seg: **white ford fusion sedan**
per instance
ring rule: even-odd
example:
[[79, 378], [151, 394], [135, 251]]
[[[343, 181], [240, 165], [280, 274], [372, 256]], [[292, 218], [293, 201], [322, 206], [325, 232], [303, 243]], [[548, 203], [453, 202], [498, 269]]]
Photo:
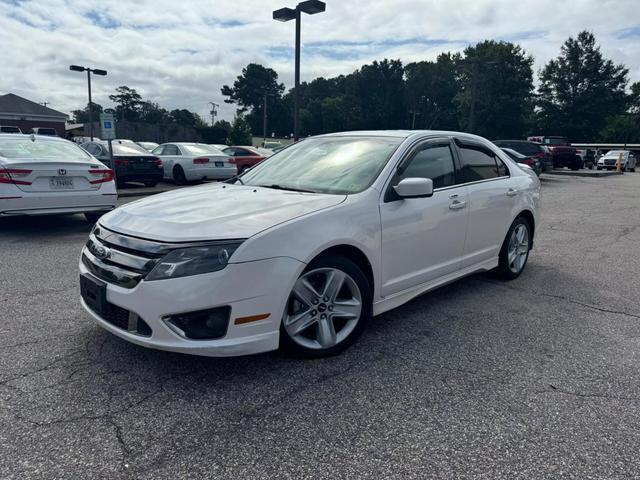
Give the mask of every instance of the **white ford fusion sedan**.
[[72, 142], [57, 137], [18, 134], [18, 135], [0, 135], [0, 216], [84, 213], [88, 221], [95, 223], [101, 214], [116, 207], [117, 195], [113, 172], [103, 164]]
[[146, 347], [210, 356], [254, 354], [282, 347], [300, 356], [318, 357], [336, 354], [352, 344], [366, 326], [369, 318], [398, 306], [423, 293], [472, 273], [496, 269], [506, 279], [516, 278], [524, 270], [533, 243], [541, 185], [532, 170], [522, 168], [491, 143], [480, 137], [454, 132], [376, 131], [340, 133], [309, 138], [277, 153], [230, 183], [205, 185], [173, 191], [122, 206], [100, 218], [82, 252], [79, 269], [82, 305], [103, 328], [129, 341]]

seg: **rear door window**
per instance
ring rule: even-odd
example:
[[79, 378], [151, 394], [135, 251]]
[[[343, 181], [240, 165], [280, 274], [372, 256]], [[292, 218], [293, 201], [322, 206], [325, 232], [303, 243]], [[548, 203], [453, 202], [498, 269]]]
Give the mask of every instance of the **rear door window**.
[[470, 148], [466, 147], [462, 147], [459, 149], [462, 161], [462, 169], [465, 182], [472, 182], [486, 180], [499, 177], [498, 168], [495, 156], [491, 156], [483, 149]]
[[181, 153], [176, 145], [165, 145], [164, 152], [163, 150], [163, 155], [173, 156], [177, 156], [181, 155]]

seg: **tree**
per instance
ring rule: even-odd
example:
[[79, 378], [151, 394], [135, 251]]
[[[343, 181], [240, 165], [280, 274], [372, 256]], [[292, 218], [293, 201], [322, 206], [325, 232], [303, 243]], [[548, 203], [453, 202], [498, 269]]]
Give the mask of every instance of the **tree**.
[[116, 116], [122, 120], [137, 121], [142, 102], [142, 98], [135, 89], [132, 89], [126, 86], [121, 86], [116, 89], [117, 94], [109, 95], [109, 99], [116, 104]]
[[[360, 109], [362, 113], [362, 128], [369, 129], [395, 129], [404, 127], [408, 125], [407, 117], [408, 113], [404, 101], [404, 71], [401, 61], [385, 59], [381, 62], [375, 61], [369, 65], [362, 66], [360, 70], [354, 73], [355, 86], [357, 90], [356, 94], [360, 101]], [[350, 79], [345, 79], [348, 85]]]
[[164, 108], [161, 107], [156, 103], [148, 101], [144, 101], [140, 103], [139, 118], [140, 121], [152, 124], [163, 124], [170, 123], [171, 119], [169, 112]]
[[252, 145], [252, 136], [250, 127], [242, 115], [237, 115], [234, 120], [231, 130], [229, 134], [229, 140], [232, 145]]
[[255, 63], [250, 63], [242, 70], [242, 74], [237, 77], [232, 87], [224, 85], [221, 90], [221, 94], [229, 98], [223, 100], [227, 103], [238, 105], [238, 113], [242, 114], [249, 112], [246, 119], [254, 132], [261, 131], [264, 99], [264, 95], [268, 94], [276, 98], [280, 98], [285, 88], [283, 84], [278, 82], [278, 75], [274, 70]]
[[213, 126], [215, 128], [221, 129], [227, 132], [227, 136], [231, 131], [232, 127], [231, 123], [227, 121], [222, 119], [223, 120], [217, 120]]
[[457, 109], [454, 101], [459, 88], [456, 70], [455, 57], [449, 53], [443, 53], [438, 56], [436, 62], [426, 61], [408, 64], [405, 68], [406, 86], [406, 102], [410, 109], [416, 112], [415, 128], [454, 130], [458, 129]]
[[[84, 109], [73, 110], [71, 113], [73, 117], [73, 123], [89, 123], [89, 104], [88, 102]], [[103, 107], [99, 104], [92, 102], [93, 121], [95, 122], [99, 120], [99, 116], [103, 111]]]
[[567, 136], [571, 141], [593, 141], [604, 128], [608, 118], [624, 112], [627, 100], [626, 91], [628, 70], [622, 65], [616, 65], [610, 60], [604, 58], [592, 32], [583, 31], [579, 33], [576, 39], [571, 37], [562, 45], [560, 56], [548, 63], [540, 73], [540, 85], [538, 95], [538, 103], [539, 109], [538, 122], [544, 133]]
[[175, 109], [170, 112], [170, 116], [173, 122], [179, 125], [187, 127], [196, 127], [197, 123], [197, 119], [195, 114], [186, 109]]
[[525, 53], [521, 47], [510, 42], [487, 40], [464, 49], [464, 57], [459, 56], [454, 58], [458, 73], [459, 90], [455, 98], [458, 109], [458, 119], [460, 127], [466, 131], [490, 138], [515, 138], [522, 137], [526, 130], [528, 120], [533, 110], [533, 58]]

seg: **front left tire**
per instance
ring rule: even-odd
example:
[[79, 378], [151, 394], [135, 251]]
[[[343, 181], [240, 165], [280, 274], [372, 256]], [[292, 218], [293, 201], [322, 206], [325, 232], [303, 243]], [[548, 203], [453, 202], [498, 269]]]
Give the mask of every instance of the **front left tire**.
[[287, 352], [305, 358], [318, 358], [336, 355], [348, 348], [359, 336], [365, 328], [372, 313], [372, 289], [363, 271], [350, 259], [340, 256], [325, 256], [312, 261], [298, 278], [288, 299], [280, 329], [280, 345]]

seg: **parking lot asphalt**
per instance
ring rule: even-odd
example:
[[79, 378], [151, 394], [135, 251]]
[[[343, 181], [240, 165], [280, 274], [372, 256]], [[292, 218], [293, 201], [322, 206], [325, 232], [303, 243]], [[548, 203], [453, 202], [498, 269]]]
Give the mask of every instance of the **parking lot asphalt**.
[[79, 217], [0, 220], [0, 478], [120, 479], [231, 478], [477, 478], [498, 479], [575, 478], [638, 478], [640, 474], [640, 266], [640, 173], [603, 178], [547, 177], [543, 183], [542, 216], [527, 269], [518, 280], [506, 284], [485, 273], [457, 282], [374, 319], [360, 340], [340, 357], [306, 362], [277, 353], [240, 358], [201, 358], [144, 349], [124, 342], [93, 324], [79, 306], [77, 259], [90, 227]]

